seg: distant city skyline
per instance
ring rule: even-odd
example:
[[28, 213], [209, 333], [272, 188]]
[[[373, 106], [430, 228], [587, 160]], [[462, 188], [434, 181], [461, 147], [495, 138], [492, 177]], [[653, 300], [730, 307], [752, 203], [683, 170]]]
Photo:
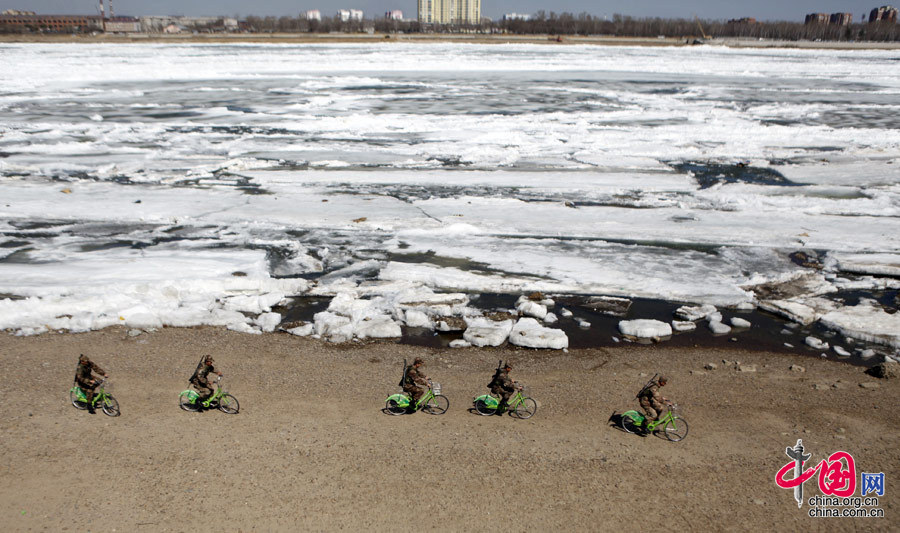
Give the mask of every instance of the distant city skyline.
[[[670, 0], [639, 0], [626, 4], [610, 0], [482, 0], [482, 15], [496, 20], [506, 13], [565, 12], [577, 14], [583, 12], [602, 17], [617, 14], [639, 18], [648, 17], [678, 18], [725, 19], [748, 17], [764, 20], [782, 20], [802, 23], [806, 14], [847, 12], [852, 14], [854, 22], [859, 22], [871, 9], [894, 3], [865, 0], [758, 0], [753, 3], [735, 0], [685, 0], [675, 3]], [[405, 19], [415, 19], [417, 8], [416, 0], [304, 0], [256, 0], [252, 2], [237, 0], [156, 0], [151, 3], [139, 0], [113, 0], [113, 8], [117, 15], [139, 16], [143, 15], [226, 16], [295, 16], [307, 10], [318, 9], [325, 16], [332, 16], [340, 9], [359, 9], [364, 11], [366, 18], [382, 17], [386, 11], [402, 10]], [[10, 9], [33, 11], [40, 14], [98, 14], [99, 0], [0, 0], [0, 12]]]

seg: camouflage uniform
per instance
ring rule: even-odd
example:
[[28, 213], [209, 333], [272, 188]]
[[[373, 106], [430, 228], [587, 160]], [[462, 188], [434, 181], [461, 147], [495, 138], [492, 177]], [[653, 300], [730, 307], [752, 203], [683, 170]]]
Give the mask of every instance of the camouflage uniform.
[[666, 406], [659, 391], [660, 386], [658, 381], [654, 381], [651, 386], [644, 390], [640, 396], [639, 401], [640, 405], [646, 416], [646, 422], [657, 420], [666, 412]]
[[508, 402], [511, 396], [515, 391], [515, 385], [512, 379], [508, 375], [508, 371], [505, 369], [501, 369], [495, 376], [490, 385], [490, 389], [492, 393], [501, 397], [500, 403], [498, 407], [498, 411], [502, 411], [508, 406]]
[[200, 364], [190, 380], [190, 384], [194, 386], [200, 395], [200, 401], [205, 400], [213, 394], [213, 390], [208, 378], [208, 374], [216, 371], [213, 365], [207, 364], [205, 360], [200, 363]]
[[403, 390], [405, 392], [412, 398], [410, 407], [414, 407], [425, 392], [425, 386], [427, 386], [427, 379], [425, 375], [413, 365], [410, 365], [407, 369], [404, 379]]
[[99, 381], [95, 380], [92, 376], [92, 371], [104, 376], [106, 372], [93, 362], [88, 360], [84, 362], [79, 361], [79, 363], [76, 368], [75, 383], [82, 389], [85, 394], [88, 407], [92, 406], [94, 393], [94, 389], [99, 385]]

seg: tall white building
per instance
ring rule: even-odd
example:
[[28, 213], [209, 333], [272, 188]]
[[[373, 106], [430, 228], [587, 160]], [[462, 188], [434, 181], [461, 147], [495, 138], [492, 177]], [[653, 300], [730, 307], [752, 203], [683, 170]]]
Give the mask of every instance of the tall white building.
[[455, 12], [454, 23], [463, 24], [476, 24], [480, 23], [481, 17], [481, 0], [455, 0], [456, 6]]
[[418, 19], [420, 23], [435, 24], [478, 24], [481, 19], [481, 0], [418, 0]]

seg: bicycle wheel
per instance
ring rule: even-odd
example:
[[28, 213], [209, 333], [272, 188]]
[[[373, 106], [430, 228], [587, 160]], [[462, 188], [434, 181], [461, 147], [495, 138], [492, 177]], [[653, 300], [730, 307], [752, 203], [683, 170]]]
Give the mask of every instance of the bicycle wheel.
[[421, 409], [429, 414], [436, 415], [444, 414], [449, 407], [449, 399], [442, 395], [435, 395], [433, 398], [429, 399], [425, 406]]
[[636, 433], [640, 431], [640, 427], [631, 416], [627, 413], [622, 415], [621, 421], [621, 425], [622, 429], [628, 433]]
[[389, 414], [396, 416], [404, 414], [408, 411], [406, 407], [402, 407], [393, 399], [387, 399], [385, 409]]
[[225, 393], [218, 401], [218, 409], [223, 412], [229, 414], [237, 414], [239, 411], [239, 403], [237, 399], [230, 394]]
[[486, 416], [493, 415], [496, 411], [496, 407], [489, 407], [484, 401], [480, 400], [476, 400], [474, 403], [474, 407], [476, 411], [479, 415]]
[[687, 436], [688, 430], [688, 424], [684, 419], [677, 415], [673, 415], [671, 420], [667, 422], [664, 428], [664, 433], [667, 439], [673, 442], [677, 442], [682, 440]]
[[515, 416], [521, 419], [527, 419], [532, 417], [536, 413], [537, 407], [536, 401], [531, 398], [524, 398], [521, 402], [516, 405], [514, 412]]
[[200, 406], [199, 402], [192, 402], [187, 394], [184, 394], [179, 397], [179, 404], [182, 409], [186, 411], [192, 412], [196, 412], [200, 410]]
[[87, 403], [78, 399], [78, 395], [75, 389], [70, 389], [70, 400], [73, 406], [80, 410], [85, 410], [88, 408]]
[[120, 414], [120, 410], [118, 401], [112, 396], [107, 394], [101, 399], [102, 405], [102, 409], [105, 414], [112, 417], [119, 416]]

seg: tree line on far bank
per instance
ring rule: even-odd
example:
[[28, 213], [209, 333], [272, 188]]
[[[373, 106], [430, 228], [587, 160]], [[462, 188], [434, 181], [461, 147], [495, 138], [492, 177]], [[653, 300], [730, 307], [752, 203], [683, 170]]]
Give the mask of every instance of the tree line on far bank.
[[528, 20], [487, 21], [476, 25], [444, 25], [422, 24], [417, 21], [380, 19], [357, 21], [342, 21], [337, 17], [311, 21], [301, 17], [245, 17], [247, 31], [264, 32], [309, 32], [316, 33], [373, 31], [379, 33], [482, 33], [489, 34], [504, 33], [526, 35], [566, 35], [589, 36], [609, 35], [623, 37], [665, 37], [669, 38], [702, 37], [722, 38], [731, 37], [780, 40], [867, 41], [900, 41], [900, 24], [886, 22], [853, 24], [845, 26], [826, 24], [808, 24], [793, 22], [734, 22], [688, 19], [634, 18], [617, 14], [608, 19], [584, 13], [577, 14], [538, 11]]
[[315, 33], [372, 31], [380, 33], [504, 33], [526, 35], [555, 35], [640, 37], [695, 38], [707, 37], [716, 38], [730, 37], [781, 40], [866, 41], [900, 41], [900, 24], [886, 22], [853, 24], [845, 26], [826, 24], [808, 24], [793, 22], [734, 22], [688, 19], [634, 18], [617, 14], [610, 19], [584, 13], [576, 14], [538, 11], [528, 20], [487, 21], [476, 25], [444, 25], [422, 24], [417, 21], [380, 19], [359, 21], [341, 21], [338, 17], [315, 20], [287, 17], [246, 17], [248, 31], [267, 32], [311, 32]]
[[[577, 14], [538, 11], [527, 20], [484, 21], [480, 24], [464, 25], [446, 25], [424, 24], [414, 20], [373, 19], [342, 21], [338, 16], [317, 20], [309, 20], [301, 16], [263, 17], [249, 16], [240, 22], [240, 31], [263, 33], [360, 33], [364, 32], [393, 33], [460, 33], [546, 35], [690, 38], [741, 38], [783, 40], [862, 41], [900, 41], [900, 24], [888, 22], [860, 23], [843, 26], [832, 24], [808, 24], [793, 22], [763, 22], [649, 18], [634, 18], [616, 14], [610, 19], [585, 13]], [[206, 33], [227, 31], [223, 26], [216, 24], [189, 26], [188, 30]], [[17, 28], [0, 26], [0, 33], [38, 32], [40, 28]]]

